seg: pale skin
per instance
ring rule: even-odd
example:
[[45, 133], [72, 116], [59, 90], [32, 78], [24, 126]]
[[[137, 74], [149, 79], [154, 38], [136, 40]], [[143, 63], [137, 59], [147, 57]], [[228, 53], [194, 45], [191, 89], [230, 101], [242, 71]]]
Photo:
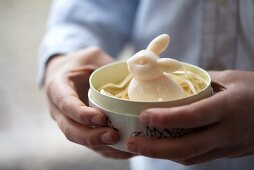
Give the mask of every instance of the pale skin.
[[179, 107], [169, 108], [148, 109], [141, 113], [140, 120], [143, 124], [160, 128], [189, 128], [204, 127], [196, 131], [190, 133], [182, 138], [176, 139], [162, 139], [156, 140], [139, 137], [131, 138], [127, 143], [127, 148], [132, 152], [138, 154], [155, 158], [169, 159], [185, 165], [190, 165], [220, 158], [227, 157], [239, 157], [254, 154], [254, 106], [254, 72], [236, 71], [222, 71], [220, 72], [210, 72], [213, 82], [213, 88], [217, 93], [211, 97], [189, 105]]
[[93, 70], [100, 66], [113, 62], [112, 58], [100, 49], [95, 47], [91, 47], [65, 56], [57, 56], [53, 58], [48, 62], [44, 86], [48, 99], [49, 109], [52, 117], [56, 122], [68, 140], [78, 144], [83, 145], [97, 152], [106, 157], [117, 158], [121, 159], [128, 158], [135, 154], [132, 154], [116, 150], [109, 147], [106, 145], [118, 143], [119, 135], [111, 128], [105, 127], [106, 123], [106, 117], [103, 113], [96, 109], [87, 106], [87, 94], [89, 86], [88, 79]]
[[213, 82], [213, 88], [217, 93], [211, 97], [186, 106], [171, 108], [153, 108], [143, 111], [140, 115], [140, 122], [146, 125], [162, 128], [190, 128], [203, 127], [201, 130], [194, 131], [183, 137], [178, 139], [161, 139], [157, 140], [140, 137], [130, 138], [126, 144], [127, 149], [135, 154], [114, 150], [106, 145], [118, 143], [119, 137], [116, 131], [110, 128], [104, 127], [106, 122], [106, 116], [98, 110], [87, 106], [87, 102], [88, 78], [94, 69], [114, 61], [111, 57], [98, 48], [92, 47], [64, 56], [59, 56], [55, 57], [49, 61], [47, 68], [45, 83], [45, 90], [48, 97], [50, 112], [53, 118], [57, 123], [65, 135], [67, 139], [75, 143], [83, 145], [101, 154], [106, 157], [117, 158], [129, 158], [135, 155], [142, 155], [157, 158], [172, 160], [185, 165], [189, 165], [225, 157], [239, 157], [252, 154], [254, 153], [254, 109], [253, 105], [254, 97], [254, 72], [234, 71], [210, 72]]

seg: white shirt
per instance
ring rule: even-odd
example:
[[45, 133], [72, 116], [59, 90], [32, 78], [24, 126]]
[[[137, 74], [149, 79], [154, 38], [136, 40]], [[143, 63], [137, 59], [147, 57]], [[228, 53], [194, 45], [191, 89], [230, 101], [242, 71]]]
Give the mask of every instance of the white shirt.
[[[205, 69], [231, 69], [254, 70], [254, 0], [144, 0], [55, 0], [51, 12], [46, 34], [42, 43], [40, 53], [40, 78], [42, 83], [45, 68], [45, 64], [50, 57], [56, 54], [62, 54], [71, 52], [83, 48], [94, 45], [101, 47], [108, 53], [114, 57], [117, 56], [126, 43], [132, 43], [136, 51], [144, 49], [153, 38], [163, 33], [168, 33], [171, 37], [171, 43], [168, 49], [163, 53], [162, 57], [169, 57], [197, 65]], [[187, 167], [166, 160], [162, 160], [140, 157], [131, 160], [131, 166], [133, 170], [150, 170], [154, 169], [163, 170], [169, 169], [180, 170], [201, 170], [251, 169], [254, 165], [254, 156], [249, 156], [235, 159], [221, 159], [205, 163]]]

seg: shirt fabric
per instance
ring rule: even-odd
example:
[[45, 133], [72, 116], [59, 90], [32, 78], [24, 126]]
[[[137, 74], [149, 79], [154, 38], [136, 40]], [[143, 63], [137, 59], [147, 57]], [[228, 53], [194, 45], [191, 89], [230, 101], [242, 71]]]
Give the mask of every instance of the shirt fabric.
[[[59, 54], [66, 54], [90, 46], [96, 46], [100, 47], [113, 57], [117, 57], [122, 48], [128, 43], [132, 44], [135, 51], [145, 49], [150, 41], [157, 36], [164, 33], [170, 34], [171, 42], [167, 50], [163, 53], [161, 57], [168, 57], [199, 66], [205, 69], [222, 70], [227, 69], [254, 70], [254, 0], [158, 0], [59, 0], [55, 0], [52, 7], [46, 34], [43, 40], [40, 51], [40, 68], [39, 73], [42, 84], [46, 63], [50, 57]], [[201, 164], [186, 167], [169, 161], [142, 157], [131, 159], [131, 166], [133, 170], [167, 169], [182, 170], [209, 170], [218, 169], [222, 170], [231, 169], [249, 169], [254, 166], [254, 156], [250, 156], [233, 159], [220, 159]]]

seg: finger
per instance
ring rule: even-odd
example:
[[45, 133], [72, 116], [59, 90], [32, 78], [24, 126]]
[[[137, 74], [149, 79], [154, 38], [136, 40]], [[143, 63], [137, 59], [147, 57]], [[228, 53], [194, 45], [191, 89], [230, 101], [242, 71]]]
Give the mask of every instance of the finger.
[[100, 154], [103, 155], [105, 157], [117, 159], [128, 159], [134, 156], [137, 156], [134, 154], [129, 153], [125, 152], [121, 152], [120, 151], [116, 152], [104, 152]]
[[133, 153], [131, 153], [123, 151], [113, 148], [110, 146], [97, 146], [95, 147], [91, 147], [89, 148], [97, 152], [115, 152], [128, 153], [133, 155]]
[[116, 159], [127, 159], [132, 157], [136, 155], [136, 154], [126, 152], [122, 151], [106, 146], [100, 146], [98, 147], [92, 147], [91, 149], [96, 152], [97, 152], [106, 157], [108, 157]]
[[212, 81], [219, 82], [225, 85], [226, 85], [226, 84], [231, 76], [228, 75], [232, 74], [230, 70], [225, 70], [227, 71], [210, 71], [208, 72], [212, 80]]
[[78, 67], [75, 69], [71, 70], [68, 74], [68, 79], [70, 79], [73, 83], [73, 87], [74, 87], [76, 92], [78, 95], [80, 100], [86, 104], [88, 104], [88, 97], [87, 93], [89, 89], [89, 78], [91, 74], [96, 68], [97, 67], [90, 65], [86, 65], [88, 66], [82, 66]]
[[[216, 82], [227, 88], [232, 87], [235, 85], [233, 84], [237, 82], [241, 82], [246, 79], [249, 80], [250, 80], [250, 75], [252, 78], [253, 74], [252, 72], [242, 71], [224, 70], [226, 71], [210, 71], [208, 72], [213, 82]], [[232, 83], [233, 81], [234, 83]]]
[[213, 96], [194, 103], [193, 104], [170, 108], [154, 108], [146, 110], [140, 114], [140, 120], [143, 124], [154, 127], [163, 128], [191, 128], [200, 127], [212, 124], [218, 122], [224, 118], [225, 112], [229, 107], [227, 93], [221, 92]]
[[222, 140], [222, 136], [220, 130], [218, 126], [212, 126], [212, 127], [202, 130], [198, 132], [194, 132], [181, 138], [173, 139], [155, 139], [140, 137], [136, 137], [130, 138], [127, 142], [127, 148], [130, 152], [156, 158], [168, 159], [173, 160], [184, 160], [192, 158], [200, 155], [216, 148], [221, 144]]
[[222, 73], [222, 71], [210, 71], [208, 72], [212, 80], [219, 81], [221, 81], [221, 77], [220, 79], [221, 75], [220, 73]]
[[58, 108], [53, 105], [51, 105], [51, 110], [58, 125], [65, 135], [67, 139], [75, 143], [83, 145], [90, 147], [101, 146], [112, 144], [115, 144], [119, 139], [119, 137], [117, 133], [111, 128], [103, 127], [93, 128], [82, 125], [74, 121], [63, 114], [61, 112]]
[[[84, 66], [79, 66], [74, 69], [70, 70], [67, 77], [71, 80], [75, 80], [74, 81], [78, 79], [79, 81], [79, 78], [83, 78], [87, 79], [97, 67], [93, 65], [86, 65]], [[79, 82], [83, 82], [85, 81], [81, 81]]]
[[226, 90], [227, 88], [222, 84], [220, 82], [212, 81], [211, 83], [212, 89], [213, 87], [213, 92], [216, 93]]
[[120, 151], [109, 146], [97, 146], [95, 147], [91, 147], [89, 148], [97, 152], [115, 152]]
[[209, 74], [212, 80], [211, 85], [213, 89], [213, 90], [215, 93], [226, 90], [227, 89], [227, 85], [225, 77], [226, 76], [222, 76], [224, 72], [218, 71], [209, 71]]
[[222, 158], [227, 155], [224, 154], [226, 153], [221, 152], [221, 150], [216, 148], [206, 153], [196, 157], [180, 161], [177, 161], [177, 162], [187, 166], [199, 163], [207, 162], [208, 161], [217, 159]]
[[73, 88], [71, 86], [69, 81], [66, 77], [63, 81], [63, 79], [56, 79], [50, 83], [47, 89], [47, 93], [49, 97], [49, 100], [53, 102], [56, 107], [64, 114], [70, 118], [81, 124], [89, 126], [98, 125], [96, 126], [101, 126], [105, 125], [106, 121], [106, 118], [104, 114], [100, 111], [94, 108], [88, 107], [80, 100], [77, 94]]

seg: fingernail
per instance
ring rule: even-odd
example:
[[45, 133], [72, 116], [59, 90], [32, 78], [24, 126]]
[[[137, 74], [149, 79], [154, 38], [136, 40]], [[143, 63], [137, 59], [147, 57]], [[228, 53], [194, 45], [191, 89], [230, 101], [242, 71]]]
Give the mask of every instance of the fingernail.
[[149, 113], [148, 112], [144, 112], [140, 115], [140, 119], [141, 123], [145, 125], [149, 125], [150, 122], [149, 117]]
[[127, 146], [127, 150], [132, 153], [138, 153], [139, 150], [137, 145], [136, 144], [132, 142], [128, 142], [126, 146]]
[[90, 123], [94, 123], [96, 125], [101, 125], [102, 124], [102, 120], [101, 120], [100, 116], [97, 115], [97, 116], [92, 117], [90, 121], [92, 122]]
[[101, 135], [101, 141], [106, 144], [113, 144], [113, 140], [109, 132], [107, 132]]

